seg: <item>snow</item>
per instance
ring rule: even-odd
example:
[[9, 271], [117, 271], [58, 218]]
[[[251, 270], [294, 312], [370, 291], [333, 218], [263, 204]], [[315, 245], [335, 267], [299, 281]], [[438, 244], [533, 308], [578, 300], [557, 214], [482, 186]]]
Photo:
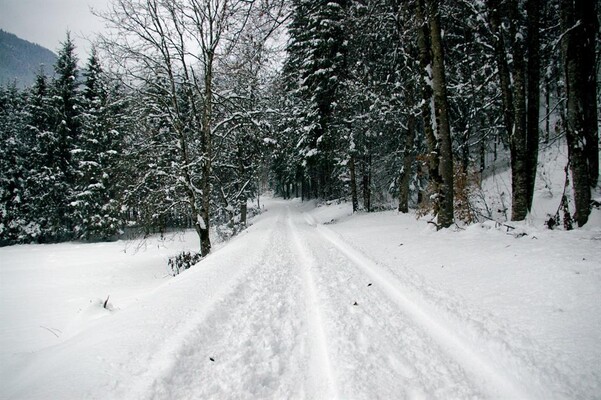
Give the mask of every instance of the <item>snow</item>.
[[[421, 299], [423, 308], [432, 310], [425, 315], [437, 315], [436, 324], [446, 320], [448, 324], [443, 331], [464, 333], [458, 337], [468, 349], [480, 349], [469, 356], [463, 366], [467, 372], [479, 371], [486, 386], [504, 390], [483, 397], [518, 398], [592, 398], [601, 392], [601, 378], [598, 367], [601, 357], [601, 312], [601, 263], [599, 259], [600, 229], [565, 232], [529, 229], [529, 235], [518, 238], [491, 224], [475, 225], [461, 232], [442, 231], [438, 233], [413, 217], [386, 212], [343, 219], [338, 223], [326, 225], [328, 229], [340, 236], [336, 238], [362, 257], [357, 259], [357, 265], [367, 265], [370, 271], [383, 266], [380, 285], [390, 292], [387, 282], [393, 282], [395, 287], [403, 287], [403, 295]], [[445, 348], [451, 355], [456, 351], [455, 360], [470, 353], [460, 346]], [[489, 374], [478, 360], [487, 360], [495, 366]], [[427, 330], [433, 337], [442, 331], [431, 325]], [[500, 371], [500, 380], [493, 377]], [[435, 310], [445, 310], [442, 315]]]
[[[544, 170], [549, 179], [539, 179], [533, 215], [513, 230], [493, 222], [437, 231], [424, 219], [391, 211], [352, 214], [350, 204], [333, 202], [319, 207], [314, 203], [265, 198], [265, 212], [252, 220], [249, 227], [195, 266], [176, 277], [168, 276], [167, 259], [183, 250], [197, 250], [198, 240], [193, 231], [168, 237], [97, 244], [70, 243], [50, 245], [28, 245], [0, 248], [0, 399], [72, 398], [167, 399], [259, 398], [358, 399], [389, 398], [532, 398], [537, 399], [596, 398], [601, 392], [601, 266], [601, 211], [595, 210], [587, 227], [568, 232], [543, 228], [547, 211], [556, 207], [563, 160], [559, 156], [555, 170], [548, 162]], [[503, 173], [485, 183], [492, 191], [504, 177]]]
[[197, 214], [197, 223], [201, 230], [206, 230], [206, 226], [205, 222], [203, 218], [200, 214]]
[[[36, 351], [59, 343], [82, 328], [86, 321], [80, 314], [85, 314], [92, 304], [111, 296], [111, 301], [117, 309], [138, 301], [140, 296], [162, 284], [168, 276], [167, 259], [179, 250], [186, 249], [197, 240], [193, 231], [183, 236], [179, 234], [161, 239], [157, 237], [143, 241], [124, 241], [92, 244], [70, 243], [47, 245], [18, 245], [0, 249], [0, 318], [2, 322], [0, 338], [0, 351], [4, 354]], [[45, 328], [62, 333], [58, 342]]]
[[311, 150], [306, 151], [305, 156], [306, 159], [310, 158], [314, 156], [318, 153], [318, 150], [315, 148], [309, 149]]

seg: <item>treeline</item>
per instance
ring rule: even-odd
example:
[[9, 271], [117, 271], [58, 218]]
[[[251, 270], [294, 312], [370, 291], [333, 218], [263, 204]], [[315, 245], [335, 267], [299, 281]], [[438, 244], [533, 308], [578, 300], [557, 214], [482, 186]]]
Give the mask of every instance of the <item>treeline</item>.
[[271, 94], [274, 70], [270, 43], [285, 20], [284, 2], [204, 1], [115, 0], [107, 12], [101, 16], [109, 27], [107, 35], [97, 38], [96, 47], [83, 69], [79, 69], [72, 41], [69, 36], [63, 44], [52, 75], [39, 74], [33, 87], [19, 91], [14, 85], [2, 88], [0, 94], [0, 132], [2, 144], [0, 159], [0, 244], [113, 239], [129, 228], [141, 233], [163, 232], [172, 228], [194, 228], [198, 234], [201, 255], [209, 254], [211, 247], [209, 232], [214, 224], [220, 235], [231, 236], [246, 226], [248, 202], [268, 186], [269, 149], [274, 146], [272, 122], [277, 119], [275, 99]]
[[531, 210], [539, 143], [567, 137], [574, 196], [573, 217], [580, 226], [586, 223], [591, 207], [591, 189], [597, 185], [599, 144], [597, 112], [598, 102], [598, 2], [586, 0], [516, 0], [459, 1], [414, 0], [321, 1], [293, 0], [286, 61], [279, 82], [280, 103], [285, 105], [280, 123], [274, 168], [281, 194], [298, 193], [306, 197], [335, 198], [350, 195], [354, 209], [369, 210], [393, 196], [398, 197], [399, 211], [407, 212], [409, 204], [436, 215], [439, 228], [451, 225], [457, 217], [471, 219], [465, 188], [472, 176], [484, 173], [499, 158], [509, 158], [512, 178], [511, 220], [523, 220]]
[[[598, 6], [587, 0], [518, 1], [354, 0], [309, 1], [187, 0], [115, 0], [103, 16], [109, 28], [80, 72], [69, 36], [63, 45], [51, 77], [40, 73], [33, 88], [22, 90], [7, 86], [0, 91], [0, 183], [0, 240], [2, 244], [112, 238], [130, 226], [148, 233], [175, 227], [193, 227], [198, 234], [202, 256], [211, 252], [210, 227], [216, 225], [228, 236], [246, 225], [247, 202], [268, 185], [282, 195], [324, 199], [351, 198], [354, 210], [371, 210], [395, 197], [401, 213], [416, 205], [422, 213], [433, 213], [437, 226], [447, 227], [457, 219], [472, 220], [468, 185], [473, 176], [481, 176], [500, 159], [509, 158], [512, 173], [512, 220], [523, 220], [531, 209], [539, 143], [567, 139], [574, 196], [573, 218], [583, 226], [591, 210], [591, 190], [598, 180]], [[288, 39], [284, 58], [278, 50], [283, 28]]]
[[[103, 70], [98, 54], [93, 51], [84, 68], [80, 70], [72, 40], [68, 35], [60, 50], [53, 74], [47, 75], [41, 69], [32, 88], [20, 90], [14, 84], [0, 88], [0, 132], [2, 146], [0, 150], [0, 245], [19, 243], [48, 243], [72, 240], [113, 240], [129, 228], [135, 234], [159, 233], [172, 228], [204, 227], [208, 232], [209, 221], [219, 225], [219, 233], [228, 237], [246, 226], [247, 200], [257, 196], [259, 185], [267, 186], [265, 154], [269, 141], [259, 112], [250, 110], [260, 105], [251, 98], [233, 96], [228, 107], [216, 107], [215, 114], [220, 113], [219, 130], [214, 132], [213, 155], [209, 161], [200, 153], [207, 145], [195, 129], [196, 93], [190, 94], [182, 84], [164, 80], [157, 72], [149, 73], [148, 81], [126, 84], [124, 78]], [[198, 209], [203, 205], [198, 199], [205, 189], [208, 193], [211, 213], [204, 223]], [[203, 163], [211, 161], [210, 181], [203, 185]], [[250, 77], [237, 70], [243, 89], [247, 89]], [[218, 87], [235, 89], [236, 81], [223, 81]], [[237, 61], [231, 70], [246, 67]], [[246, 109], [234, 103], [246, 102]], [[169, 94], [163, 85], [174, 90]], [[258, 95], [258, 80], [254, 92]]]
[[31, 89], [19, 90], [13, 85], [0, 89], [0, 119], [2, 146], [0, 150], [1, 176], [0, 243], [5, 244], [35, 241], [41, 243], [78, 239], [107, 239], [116, 235], [122, 227], [120, 215], [118, 176], [120, 172], [118, 162], [123, 150], [123, 142], [118, 89], [105, 79], [95, 53], [91, 55], [83, 72], [79, 70], [72, 40], [68, 35], [54, 67], [54, 74], [47, 76], [41, 69]]

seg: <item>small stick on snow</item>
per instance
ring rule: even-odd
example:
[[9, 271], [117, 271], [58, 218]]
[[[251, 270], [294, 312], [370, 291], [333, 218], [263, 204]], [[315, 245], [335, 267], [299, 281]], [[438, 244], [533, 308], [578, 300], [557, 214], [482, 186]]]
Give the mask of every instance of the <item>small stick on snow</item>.
[[58, 338], [59, 338], [59, 335], [51, 329], [44, 326], [42, 326], [40, 325], [41, 328], [45, 329], [53, 334]]
[[103, 306], [104, 309], [107, 309], [107, 306], [110, 295], [108, 295], [107, 298], [104, 303]]

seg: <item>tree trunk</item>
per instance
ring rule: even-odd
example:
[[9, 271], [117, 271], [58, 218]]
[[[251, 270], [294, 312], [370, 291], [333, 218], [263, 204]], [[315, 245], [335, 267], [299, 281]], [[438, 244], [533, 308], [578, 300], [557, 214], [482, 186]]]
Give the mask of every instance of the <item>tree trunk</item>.
[[212, 107], [213, 95], [212, 91], [213, 69], [213, 62], [214, 54], [208, 50], [206, 57], [205, 75], [204, 80], [205, 85], [204, 90], [204, 99], [202, 113], [202, 145], [201, 147], [203, 159], [202, 166], [202, 178], [201, 187], [202, 207], [200, 211], [200, 217], [197, 222], [201, 244], [201, 254], [203, 257], [209, 254], [211, 250], [211, 245], [209, 233], [210, 225], [211, 173], [212, 147], [211, 127], [212, 117]]
[[529, 178], [530, 170], [528, 159], [529, 158], [527, 142], [526, 119], [526, 88], [525, 83], [526, 73], [524, 37], [524, 33], [519, 31], [519, 12], [517, 0], [508, 1], [510, 18], [509, 35], [512, 40], [511, 47], [513, 58], [513, 100], [514, 124], [510, 133], [510, 145], [512, 172], [512, 220], [520, 221], [525, 219], [532, 201], [528, 197]]
[[527, 94], [528, 98], [527, 105], [527, 143], [528, 185], [527, 189], [528, 211], [531, 210], [535, 186], [539, 146], [540, 95], [540, 83], [541, 79], [540, 68], [540, 9], [541, 5], [539, 0], [528, 0], [527, 4], [528, 22], [528, 49]]
[[438, 223], [440, 227], [448, 227], [454, 222], [454, 204], [453, 181], [454, 177], [453, 166], [453, 157], [446, 89], [446, 82], [444, 62], [444, 56], [441, 33], [439, 9], [437, 0], [426, 0], [429, 7], [430, 16], [429, 20], [432, 55], [432, 80], [434, 103], [434, 112], [436, 121], [437, 135], [440, 142], [440, 163], [439, 167], [442, 184], [439, 189], [440, 207], [438, 218]]
[[[419, 51], [420, 67], [422, 75], [421, 84], [422, 95], [421, 110], [424, 132], [428, 149], [428, 172], [430, 185], [432, 190], [432, 194], [437, 194], [442, 183], [442, 179], [439, 173], [439, 145], [433, 129], [432, 122], [434, 118], [432, 106], [433, 100], [431, 83], [432, 78], [430, 75], [432, 59], [430, 43], [430, 37], [425, 10], [424, 0], [416, 0], [416, 14], [418, 23], [417, 36]], [[432, 211], [436, 216], [439, 212], [439, 198], [436, 196], [433, 198]]]
[[[488, 0], [490, 22], [494, 37], [495, 51], [497, 61], [503, 106], [504, 122], [509, 135], [512, 181], [512, 221], [524, 220], [531, 206], [532, 199], [530, 187], [534, 180], [531, 176], [532, 168], [536, 173], [536, 153], [532, 153], [528, 147], [530, 142], [528, 137], [526, 97], [526, 70], [524, 38], [525, 32], [521, 32], [519, 9], [517, 0], [508, 0], [506, 4], [507, 10], [501, 10], [501, 0]], [[513, 60], [511, 70], [508, 64], [500, 18], [502, 11], [508, 12], [509, 20], [509, 41]], [[535, 127], [538, 129], [538, 105], [536, 107]], [[539, 77], [532, 83], [539, 87]], [[536, 135], [536, 149], [538, 149], [538, 131]], [[537, 43], [528, 46], [530, 47], [538, 47]], [[538, 8], [537, 4], [533, 5]]]
[[310, 189], [311, 189], [309, 198], [315, 198], [315, 199], [319, 198], [319, 182], [317, 172], [314, 168], [310, 178]]
[[601, 6], [598, 1], [577, 1], [579, 12], [578, 18], [583, 22], [581, 44], [583, 47], [581, 55], [582, 57], [582, 69], [584, 81], [581, 106], [584, 133], [586, 140], [586, 144], [585, 151], [589, 166], [589, 185], [593, 188], [597, 186], [600, 172], [599, 157], [598, 105], [597, 102], [597, 59], [596, 46], [599, 42], [599, 22], [598, 17], [601, 10]]
[[550, 138], [550, 123], [551, 103], [551, 99], [550, 90], [551, 92], [550, 77], [545, 73], [545, 128], [544, 143], [547, 144]]
[[371, 178], [370, 174], [371, 164], [371, 155], [364, 155], [363, 160], [362, 182], [363, 202], [363, 207], [366, 212], [371, 212]]
[[[512, 110], [513, 104], [513, 98], [511, 88], [511, 81], [509, 67], [507, 59], [507, 55], [505, 49], [505, 43], [501, 28], [500, 16], [501, 12], [499, 0], [489, 0], [488, 4], [490, 25], [494, 36], [494, 49], [498, 70], [503, 108], [503, 116], [505, 127], [509, 136], [513, 127], [513, 114]], [[496, 150], [494, 160], [496, 161]]]
[[355, 155], [351, 154], [349, 162], [350, 178], [350, 187], [351, 191], [352, 207], [353, 213], [357, 212], [358, 208], [358, 204], [357, 187], [356, 180], [355, 159]]
[[241, 198], [240, 203], [240, 221], [242, 226], [246, 226], [247, 220], [247, 199], [245, 198]]
[[415, 127], [416, 125], [415, 116], [412, 111], [408, 117], [408, 128], [405, 145], [402, 171], [399, 178], [399, 202], [398, 211], [404, 213], [408, 213], [409, 209], [408, 207], [409, 199], [409, 187], [413, 161], [413, 150], [415, 134]]
[[576, 207], [574, 218], [580, 227], [587, 223], [591, 208], [591, 188], [596, 185], [599, 173], [598, 154], [598, 141], [596, 99], [595, 49], [598, 24], [594, 3], [589, 0], [561, 0], [560, 5], [562, 36], [562, 55], [564, 68], [567, 99], [566, 114], [566, 133]]

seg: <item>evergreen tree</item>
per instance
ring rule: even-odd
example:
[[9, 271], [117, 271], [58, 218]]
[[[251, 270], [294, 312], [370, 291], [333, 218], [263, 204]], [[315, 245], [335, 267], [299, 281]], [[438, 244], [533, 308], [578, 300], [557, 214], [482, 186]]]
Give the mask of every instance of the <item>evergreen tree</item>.
[[[193, 221], [186, 178], [193, 186], [198, 185], [200, 172], [198, 168], [191, 168], [199, 165], [191, 160], [196, 160], [199, 145], [189, 120], [192, 116], [186, 103], [186, 97], [181, 88], [172, 94], [168, 79], [157, 76], [152, 81], [129, 94], [129, 105], [127, 109], [132, 122], [123, 140], [128, 145], [123, 151], [121, 163], [127, 168], [124, 172], [123, 201], [128, 210], [128, 223], [142, 228], [145, 234], [164, 232], [169, 227], [192, 226], [187, 223]], [[173, 104], [171, 96], [177, 96], [177, 109]]]
[[49, 158], [45, 166], [48, 170], [48, 201], [45, 215], [50, 223], [46, 230], [51, 236], [50, 240], [66, 240], [74, 237], [73, 224], [73, 210], [70, 204], [72, 203], [78, 172], [74, 157], [78, 150], [81, 133], [81, 111], [78, 91], [80, 83], [74, 44], [68, 32], [66, 38], [58, 54], [58, 58], [54, 67], [55, 75], [50, 89], [52, 108], [52, 131], [53, 139], [46, 143], [49, 147], [44, 149]]
[[27, 181], [27, 213], [28, 227], [24, 233], [25, 240], [29, 241], [33, 240], [41, 242], [52, 241], [55, 234], [55, 228], [61, 224], [55, 211], [60, 200], [61, 192], [54, 187], [58, 184], [57, 179], [60, 175], [57, 165], [56, 159], [58, 143], [58, 138], [53, 128], [53, 108], [47, 77], [41, 69], [36, 77], [35, 83], [31, 89], [27, 109], [27, 132], [32, 141], [32, 145], [30, 150], [32, 155], [29, 168], [29, 175]]
[[288, 56], [284, 70], [287, 90], [291, 96], [291, 101], [298, 104], [291, 112], [292, 119], [297, 119], [294, 123], [300, 157], [312, 196], [326, 198], [341, 194], [341, 188], [337, 181], [339, 164], [335, 161], [340, 159], [340, 138], [334, 127], [336, 110], [338, 106], [340, 84], [346, 73], [346, 62], [347, 42], [344, 37], [344, 28], [345, 16], [348, 5], [346, 0], [328, 1], [317, 1], [298, 0], [293, 3], [293, 20], [290, 27], [290, 43], [288, 49]]
[[25, 108], [26, 98], [24, 93], [20, 91], [13, 84], [6, 87], [0, 87], [0, 245], [15, 243], [21, 240], [22, 228], [27, 224], [26, 205], [26, 183], [28, 176], [28, 166], [30, 142], [25, 127], [26, 121]]
[[115, 128], [115, 117], [112, 113], [110, 91], [95, 50], [93, 49], [84, 73], [85, 79], [81, 100], [80, 129], [80, 136], [77, 141], [78, 145], [74, 157], [77, 174], [71, 206], [74, 213], [74, 232], [77, 237], [88, 239], [107, 239], [113, 237], [120, 229], [119, 204], [115, 196], [116, 176], [116, 162], [120, 154], [120, 140], [119, 133]]
[[348, 145], [346, 162], [351, 195], [355, 210], [359, 205], [359, 198], [362, 197], [362, 210], [369, 211], [379, 203], [388, 202], [388, 196], [398, 190], [399, 176], [405, 156], [409, 162], [405, 181], [408, 189], [412, 168], [411, 164], [413, 145], [404, 146], [415, 136], [415, 131], [408, 132], [406, 128], [412, 106], [407, 94], [411, 91], [412, 81], [403, 69], [407, 67], [408, 60], [404, 53], [403, 44], [397, 22], [398, 5], [386, 0], [372, 0], [368, 2], [354, 2], [350, 5], [346, 24], [347, 50], [347, 73], [341, 84], [342, 92], [337, 118], [340, 122], [336, 127]]

